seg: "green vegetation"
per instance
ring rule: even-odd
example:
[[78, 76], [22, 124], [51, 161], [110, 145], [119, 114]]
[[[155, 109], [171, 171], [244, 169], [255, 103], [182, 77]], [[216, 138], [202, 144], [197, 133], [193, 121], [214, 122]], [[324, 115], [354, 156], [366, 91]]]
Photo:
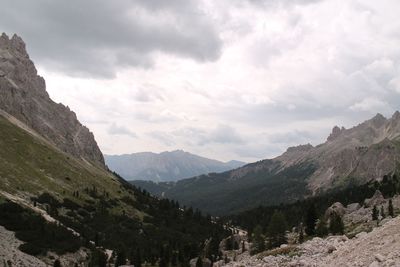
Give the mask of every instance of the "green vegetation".
[[341, 216], [335, 213], [332, 213], [330, 217], [329, 224], [329, 232], [335, 235], [336, 234], [343, 234], [344, 232], [344, 225]]
[[277, 211], [275, 211], [272, 216], [268, 226], [267, 231], [269, 239], [269, 248], [278, 247], [282, 244], [286, 243], [286, 233], [287, 227], [286, 220], [281, 212]]
[[44, 255], [48, 250], [53, 251], [59, 254], [63, 254], [69, 252], [76, 252], [83, 244], [81, 239], [75, 236], [65, 228], [56, 224], [47, 222], [40, 216], [29, 210], [23, 208], [17, 204], [10, 202], [6, 202], [1, 204], [0, 205], [0, 225], [4, 226], [8, 230], [16, 232], [16, 237], [22, 241], [27, 242], [20, 246], [20, 250], [31, 255]]
[[166, 197], [176, 200], [185, 205], [192, 206], [213, 215], [226, 215], [238, 213], [258, 206], [267, 204], [272, 205], [292, 202], [302, 198], [308, 193], [306, 179], [312, 175], [316, 168], [312, 163], [302, 163], [285, 169], [279, 172], [280, 166], [277, 162], [270, 160], [264, 160], [265, 169], [255, 172], [249, 172], [244, 177], [238, 178], [231, 178], [232, 171], [221, 173], [213, 173], [194, 178], [182, 180], [175, 183], [160, 183], [156, 184], [151, 182], [133, 181], [132, 183], [145, 189], [155, 195], [159, 195], [164, 191]]
[[328, 235], [329, 231], [326, 220], [325, 219], [323, 215], [318, 221], [316, 227], [315, 231], [316, 235], [320, 237], [324, 237], [324, 236]]
[[373, 206], [372, 215], [372, 220], [378, 220], [379, 212], [376, 206], [376, 205]]
[[117, 251], [122, 264], [124, 259], [131, 258], [154, 265], [163, 261], [167, 266], [172, 262], [185, 267], [190, 259], [196, 257], [204, 251], [204, 240], [212, 238], [212, 244], [206, 253], [215, 260], [218, 256], [218, 245], [221, 240], [232, 233], [224, 229], [222, 223], [191, 208], [183, 208], [176, 202], [165, 199], [161, 200], [155, 198], [145, 191], [140, 190], [128, 183], [119, 176], [63, 153], [41, 138], [36, 137], [16, 126], [0, 116], [0, 175], [1, 179], [0, 190], [11, 194], [28, 202], [30, 197], [31, 205], [45, 210], [65, 226], [73, 229], [81, 235], [79, 239], [62, 226], [46, 223], [43, 218], [14, 204], [0, 200], [0, 224], [13, 231], [17, 231], [17, 237], [26, 242], [21, 248], [25, 252], [36, 255], [52, 250], [59, 254], [75, 250], [83, 245], [93, 250], [90, 266], [102, 266], [105, 257], [91, 245], [91, 241], [102, 247]]
[[[303, 237], [301, 224], [305, 222], [307, 236], [319, 235], [323, 236], [327, 234], [327, 226], [323, 218], [326, 209], [336, 202], [340, 202], [344, 205], [352, 203], [362, 203], [367, 198], [372, 197], [376, 190], [380, 190], [386, 198], [391, 197], [395, 194], [400, 192], [400, 182], [397, 178], [397, 174], [385, 175], [384, 179], [380, 182], [376, 181], [372, 181], [362, 185], [354, 186], [344, 189], [337, 189], [329, 191], [325, 194], [298, 201], [293, 203], [274, 206], [259, 207], [254, 209], [243, 212], [239, 214], [225, 217], [224, 219], [247, 230], [250, 236], [255, 236], [255, 233], [258, 237], [266, 235], [268, 240], [268, 228], [273, 216], [276, 212], [280, 212], [287, 220], [288, 229], [295, 227], [299, 227], [299, 238]], [[338, 216], [333, 216], [330, 220], [329, 231], [332, 233], [342, 233], [344, 232], [342, 219]], [[377, 219], [380, 211], [374, 206], [373, 218]], [[317, 220], [318, 217], [322, 219]]]
[[392, 201], [392, 199], [390, 199], [388, 203], [388, 214], [389, 216], [394, 217], [394, 211]]
[[265, 242], [263, 234], [263, 230], [261, 226], [259, 225], [257, 225], [254, 229], [252, 237], [252, 241], [251, 254], [255, 254], [265, 250]]

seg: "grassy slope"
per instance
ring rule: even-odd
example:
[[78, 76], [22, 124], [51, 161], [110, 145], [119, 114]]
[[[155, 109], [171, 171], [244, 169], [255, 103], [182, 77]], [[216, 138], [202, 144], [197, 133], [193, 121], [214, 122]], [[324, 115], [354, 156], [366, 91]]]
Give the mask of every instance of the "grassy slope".
[[[61, 199], [66, 198], [73, 199], [76, 203], [81, 203], [91, 198], [89, 195], [81, 194], [79, 198], [73, 197], [73, 192], [78, 190], [82, 191], [86, 188], [93, 188], [94, 185], [99, 192], [108, 192], [110, 196], [121, 198], [128, 195], [116, 177], [106, 171], [82, 161], [74, 158], [58, 150], [43, 140], [35, 137], [11, 123], [0, 115], [0, 190], [15, 194], [26, 196], [31, 195], [38, 195], [48, 190]], [[129, 214], [142, 218], [143, 214], [130, 206], [126, 205], [121, 201], [117, 208], [125, 210]]]

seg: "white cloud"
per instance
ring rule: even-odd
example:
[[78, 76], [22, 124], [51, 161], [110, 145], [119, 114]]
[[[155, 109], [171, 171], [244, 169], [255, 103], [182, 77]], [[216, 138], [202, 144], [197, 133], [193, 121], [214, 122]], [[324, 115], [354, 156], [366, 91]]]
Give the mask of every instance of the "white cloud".
[[374, 112], [374, 110], [385, 110], [385, 107], [389, 106], [387, 105], [389, 104], [381, 100], [374, 98], [366, 98], [361, 101], [354, 104], [355, 105], [350, 106], [350, 109], [354, 111], [370, 111]]
[[[68, 105], [77, 112], [78, 117], [93, 130], [104, 152], [113, 154], [120, 153], [182, 149], [225, 161], [234, 158], [249, 161], [276, 155], [298, 142], [317, 144], [324, 141], [333, 125], [352, 126], [378, 112], [388, 116], [400, 106], [400, 23], [398, 19], [400, 2], [396, 0], [375, 1], [371, 0], [278, 1], [274, 0], [233, 1], [229, 0], [212, 1], [206, 0], [190, 1], [181, 22], [178, 15], [180, 0], [171, 2], [157, 1], [139, 1], [148, 16], [142, 21], [139, 16], [134, 24], [153, 23], [159, 28], [164, 28], [156, 16], [160, 10], [171, 16], [168, 25], [174, 33], [158, 45], [150, 37], [158, 38], [159, 30], [145, 35], [150, 38], [151, 50], [145, 50], [146, 58], [151, 60], [152, 68], [137, 68], [139, 57], [143, 52], [135, 43], [130, 53], [124, 54], [112, 68], [114, 79], [71, 78], [68, 71], [62, 72], [57, 68], [53, 73], [40, 57], [58, 50], [63, 42], [49, 42], [42, 48], [29, 43], [33, 38], [28, 38], [28, 48], [35, 51], [32, 55], [46, 79], [51, 97]], [[108, 127], [113, 122], [137, 134], [138, 138], [110, 134]], [[33, 36], [42, 43], [50, 38], [36, 38], [36, 32], [26, 23], [17, 25], [29, 36]], [[82, 44], [91, 57], [96, 50], [78, 37], [76, 45]], [[106, 39], [108, 49], [125, 52]], [[59, 65], [66, 64], [65, 57], [55, 57]], [[91, 63], [93, 68], [100, 66], [97, 60]], [[191, 32], [191, 25], [197, 31]], [[118, 3], [113, 3], [119, 11]], [[150, 25], [141, 25], [146, 29]]]

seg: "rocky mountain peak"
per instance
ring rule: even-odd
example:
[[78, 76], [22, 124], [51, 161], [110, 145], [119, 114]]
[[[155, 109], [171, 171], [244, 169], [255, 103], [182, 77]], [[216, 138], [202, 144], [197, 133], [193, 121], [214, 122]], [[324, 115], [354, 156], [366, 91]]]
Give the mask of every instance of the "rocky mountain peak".
[[301, 145], [290, 147], [288, 148], [286, 152], [289, 153], [298, 152], [302, 152], [311, 150], [314, 147], [310, 144], [304, 144], [306, 145]]
[[339, 128], [338, 126], [334, 126], [330, 135], [328, 136], [327, 141], [332, 141], [334, 140], [341, 135], [341, 133], [345, 131], [345, 128], [343, 127]]
[[16, 118], [34, 130], [61, 150], [78, 158], [81, 158], [104, 168], [105, 166], [103, 156], [91, 132], [77, 120], [75, 113], [65, 106], [52, 101], [47, 93], [44, 79], [37, 74], [37, 71], [26, 50], [26, 45], [20, 36], [14, 35], [10, 39], [4, 32], [0, 37], [0, 109]]
[[396, 121], [400, 121], [400, 112], [398, 111], [397, 111], [392, 115], [391, 119]]
[[378, 113], [370, 120], [374, 126], [378, 128], [379, 127], [380, 127], [387, 122], [387, 120], [382, 114]]

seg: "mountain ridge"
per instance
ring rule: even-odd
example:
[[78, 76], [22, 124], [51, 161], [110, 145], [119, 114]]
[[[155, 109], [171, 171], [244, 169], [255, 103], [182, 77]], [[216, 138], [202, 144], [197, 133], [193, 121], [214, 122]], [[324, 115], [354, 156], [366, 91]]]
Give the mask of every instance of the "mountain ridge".
[[109, 168], [117, 172], [128, 180], [150, 180], [156, 182], [176, 181], [181, 179], [208, 173], [213, 172], [221, 172], [237, 168], [244, 165], [244, 162], [234, 161], [223, 162], [216, 160], [203, 157], [181, 150], [175, 150], [173, 151], [165, 151], [160, 153], [146, 152], [141, 152], [129, 154], [117, 155], [105, 155], [105, 161]]
[[212, 174], [195, 177], [168, 184], [155, 184], [138, 182], [134, 183], [155, 194], [177, 200], [185, 204], [193, 206], [214, 214], [230, 214], [260, 205], [273, 205], [293, 201], [321, 193], [330, 189], [347, 187], [352, 184], [362, 184], [372, 180], [380, 180], [385, 175], [393, 172], [400, 167], [400, 114], [397, 110], [389, 119], [378, 113], [375, 117], [348, 129], [335, 126], [325, 142], [317, 146], [313, 146], [309, 144], [290, 147], [280, 156], [251, 163], [237, 169], [218, 174]]

